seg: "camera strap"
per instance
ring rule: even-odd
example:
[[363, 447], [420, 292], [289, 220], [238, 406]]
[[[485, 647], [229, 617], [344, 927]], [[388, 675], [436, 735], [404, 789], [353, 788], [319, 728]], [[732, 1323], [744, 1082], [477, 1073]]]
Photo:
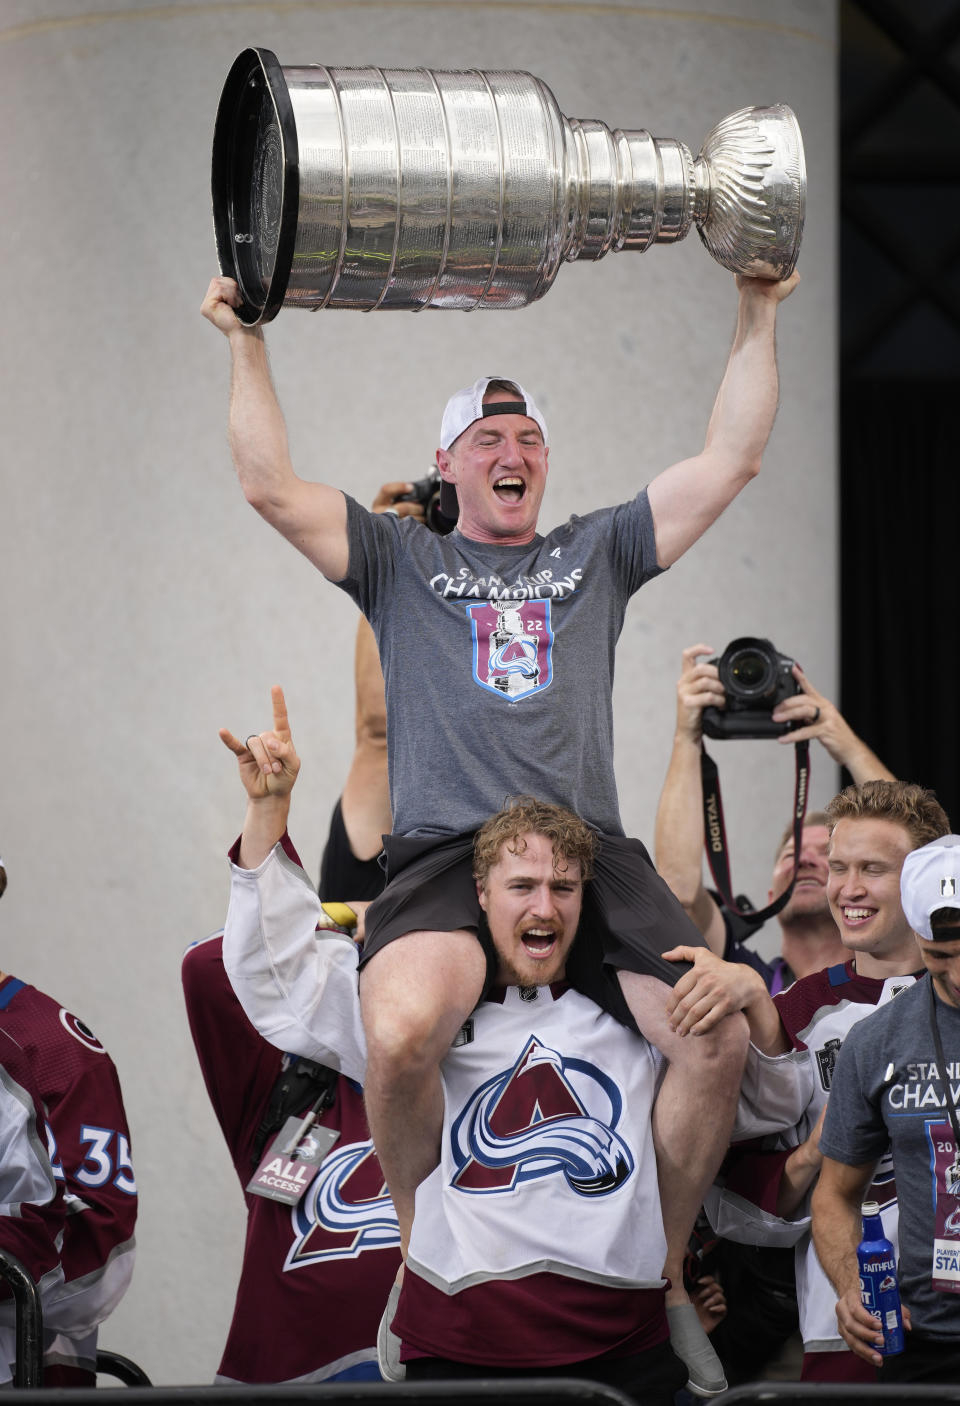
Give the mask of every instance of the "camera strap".
[[804, 740], [795, 743], [796, 775], [793, 814], [794, 865], [788, 886], [779, 897], [762, 909], [757, 911], [741, 909], [733, 896], [718, 769], [701, 741], [701, 771], [706, 854], [711, 875], [725, 907], [755, 928], [782, 910], [790, 899], [796, 881], [801, 855], [803, 822], [807, 808], [809, 772], [809, 743]]

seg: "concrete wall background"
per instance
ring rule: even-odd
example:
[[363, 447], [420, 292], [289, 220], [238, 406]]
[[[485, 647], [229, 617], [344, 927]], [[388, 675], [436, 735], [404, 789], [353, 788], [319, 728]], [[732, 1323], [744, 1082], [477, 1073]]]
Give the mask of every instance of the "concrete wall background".
[[[680, 648], [702, 638], [719, 649], [738, 633], [768, 635], [830, 695], [836, 692], [834, 370], [834, 6], [830, 0], [686, 0], [686, 4], [471, 3], [149, 3], [7, 0], [0, 32], [0, 114], [5, 132], [0, 260], [4, 276], [2, 598], [5, 666], [0, 711], [6, 756], [0, 798], [0, 846], [11, 880], [0, 911], [1, 966], [55, 994], [93, 1026], [118, 1061], [131, 1120], [142, 1203], [136, 1282], [101, 1341], [138, 1359], [160, 1383], [210, 1379], [229, 1319], [242, 1235], [242, 1203], [194, 1062], [179, 994], [180, 951], [222, 923], [228, 884], [224, 852], [242, 817], [241, 791], [215, 730], [225, 723], [241, 735], [267, 724], [270, 683], [283, 682], [304, 767], [294, 834], [314, 870], [351, 745], [353, 607], [254, 515], [235, 486], [225, 439], [228, 348], [197, 311], [215, 261], [209, 209], [209, 151], [218, 94], [234, 56], [252, 43], [272, 48], [283, 62], [530, 69], [550, 84], [564, 113], [681, 138], [695, 150], [716, 120], [748, 102], [789, 101], [803, 125], [810, 176], [802, 287], [780, 315], [781, 410], [762, 476], [691, 554], [633, 603], [620, 649], [616, 700], [619, 777], [626, 829], [648, 840], [671, 739]], [[372, 316], [283, 312], [267, 334], [299, 472], [341, 484], [368, 501], [383, 478], [422, 475], [431, 462], [445, 395], [493, 365], [531, 386], [551, 424], [552, 476], [544, 523], [627, 496], [663, 466], [699, 448], [733, 328], [735, 289], [692, 234], [684, 245], [564, 268], [547, 298], [519, 314]], [[718, 744], [736, 886], [763, 897], [774, 838], [790, 812], [793, 753], [772, 743]], [[814, 754], [813, 803], [834, 793], [835, 773], [822, 750]]]

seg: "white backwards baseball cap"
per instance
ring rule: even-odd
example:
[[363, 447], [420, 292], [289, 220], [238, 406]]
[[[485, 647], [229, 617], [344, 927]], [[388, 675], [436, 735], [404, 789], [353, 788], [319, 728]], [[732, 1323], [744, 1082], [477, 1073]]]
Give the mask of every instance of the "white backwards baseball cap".
[[[949, 834], [907, 854], [901, 872], [901, 897], [904, 913], [914, 931], [928, 941], [936, 940], [930, 921], [930, 915], [938, 909], [948, 908], [957, 910], [960, 918], [960, 835]], [[955, 933], [960, 938], [960, 926]]]
[[[457, 438], [472, 424], [479, 419], [498, 414], [521, 414], [535, 421], [541, 432], [545, 446], [549, 442], [546, 422], [533, 399], [519, 383], [508, 377], [489, 376], [478, 379], [472, 386], [457, 391], [447, 402], [441, 422], [440, 448], [447, 451]], [[492, 381], [502, 381], [517, 388], [518, 399], [499, 401], [484, 405], [483, 396]], [[444, 481], [441, 486], [439, 507], [442, 514], [455, 520], [460, 515], [455, 486]]]

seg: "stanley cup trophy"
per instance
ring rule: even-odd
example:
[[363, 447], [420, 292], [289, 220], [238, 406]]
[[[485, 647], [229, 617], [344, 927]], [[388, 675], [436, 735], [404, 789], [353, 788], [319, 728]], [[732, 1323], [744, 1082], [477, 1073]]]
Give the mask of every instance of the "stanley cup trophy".
[[548, 292], [563, 261], [601, 258], [608, 252], [683, 240], [693, 223], [712, 256], [730, 271], [773, 279], [788, 278], [796, 263], [804, 219], [805, 173], [800, 127], [788, 106], [752, 107], [728, 116], [710, 132], [696, 161], [683, 143], [639, 130], [612, 130], [598, 120], [566, 118], [545, 83], [528, 73], [280, 66], [273, 52], [248, 48], [236, 59], [226, 80], [216, 118], [212, 174], [214, 222], [221, 271], [237, 280], [242, 296], [239, 319], [249, 325], [271, 320], [283, 305], [315, 309], [521, 308]]

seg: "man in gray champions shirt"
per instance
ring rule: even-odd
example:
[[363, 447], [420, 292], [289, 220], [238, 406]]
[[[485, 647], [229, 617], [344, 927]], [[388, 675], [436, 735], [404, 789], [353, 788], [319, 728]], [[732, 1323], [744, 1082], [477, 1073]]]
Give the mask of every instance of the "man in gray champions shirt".
[[[592, 914], [584, 918], [593, 940], [579, 944], [597, 960], [573, 982], [639, 1028], [670, 1060], [654, 1119], [668, 1252], [674, 1346], [696, 1319], [682, 1290], [681, 1257], [703, 1194], [727, 1146], [746, 1043], [745, 1022], [733, 1015], [702, 1039], [685, 1042], [672, 1031], [665, 1012], [666, 989], [684, 970], [659, 959], [663, 949], [700, 940], [636, 842], [623, 837], [612, 765], [613, 654], [629, 596], [686, 552], [757, 472], [775, 415], [778, 391], [774, 336], [777, 306], [795, 287], [797, 275], [782, 283], [739, 278], [739, 323], [701, 453], [662, 472], [630, 503], [573, 519], [543, 538], [536, 530], [548, 467], [547, 426], [531, 397], [515, 383], [483, 378], [449, 400], [436, 459], [455, 530], [443, 538], [406, 519], [372, 515], [336, 488], [302, 480], [294, 473], [260, 328], [243, 328], [233, 310], [241, 300], [232, 279], [212, 279], [201, 312], [228, 337], [233, 360], [229, 442], [247, 501], [362, 607], [375, 629], [384, 673], [394, 834], [386, 839], [388, 888], [369, 910], [361, 998], [369, 1051], [366, 1098], [371, 1129], [407, 1244], [416, 1188], [437, 1163], [442, 1117], [440, 1062], [482, 993], [489, 969], [471, 871], [472, 834], [512, 793], [525, 792], [575, 810], [604, 834]], [[547, 930], [530, 938], [531, 952], [546, 961], [554, 938]], [[720, 1375], [692, 1371], [692, 1380], [706, 1395], [723, 1383]]]
[[[960, 835], [945, 835], [906, 855], [900, 881], [903, 911], [915, 934], [926, 976], [850, 1031], [837, 1058], [820, 1144], [824, 1164], [813, 1200], [813, 1235], [818, 1255], [838, 1294], [837, 1319], [841, 1335], [854, 1353], [881, 1368], [880, 1383], [956, 1383], [960, 1377], [960, 1060]], [[861, 1301], [856, 1245], [860, 1238], [861, 1208], [877, 1159], [890, 1149], [899, 1188], [899, 1277], [906, 1332], [904, 1353], [884, 1358], [876, 1349], [884, 1340], [879, 1324]]]

